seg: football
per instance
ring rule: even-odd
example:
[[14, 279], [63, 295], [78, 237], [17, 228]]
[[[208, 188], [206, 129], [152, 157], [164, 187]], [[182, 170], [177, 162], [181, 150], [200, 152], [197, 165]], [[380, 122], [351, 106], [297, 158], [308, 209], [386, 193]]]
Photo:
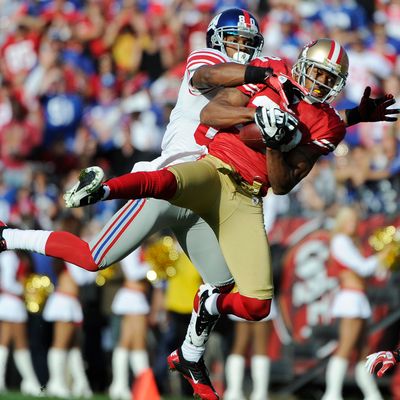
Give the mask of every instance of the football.
[[265, 151], [266, 149], [265, 143], [262, 139], [261, 132], [256, 123], [253, 122], [242, 126], [239, 130], [239, 137], [242, 142], [246, 145], [254, 150], [259, 151]]

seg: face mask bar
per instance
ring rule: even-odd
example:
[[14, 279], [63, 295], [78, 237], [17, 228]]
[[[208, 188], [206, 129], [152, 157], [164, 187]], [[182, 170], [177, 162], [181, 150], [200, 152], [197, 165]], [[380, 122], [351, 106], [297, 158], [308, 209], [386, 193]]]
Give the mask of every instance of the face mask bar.
[[[237, 48], [237, 50], [232, 58], [233, 60], [243, 64], [248, 62], [257, 57], [261, 54], [261, 50], [263, 43], [263, 39], [261, 35], [257, 33], [253, 33], [248, 31], [239, 30], [235, 27], [224, 27], [216, 30], [213, 39], [214, 44], [220, 46], [221, 50], [226, 54], [226, 45], [232, 48]], [[237, 35], [249, 39], [254, 43], [251, 45], [245, 45], [225, 40], [224, 37], [228, 35]]]

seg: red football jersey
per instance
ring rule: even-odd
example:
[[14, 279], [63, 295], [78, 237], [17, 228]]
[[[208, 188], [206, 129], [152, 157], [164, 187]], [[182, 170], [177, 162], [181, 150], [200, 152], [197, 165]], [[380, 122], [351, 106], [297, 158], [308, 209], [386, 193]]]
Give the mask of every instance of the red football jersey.
[[[299, 129], [302, 135], [300, 144], [314, 146], [323, 156], [333, 151], [345, 135], [345, 125], [336, 111], [328, 103], [317, 103], [311, 104], [304, 100], [295, 98], [288, 107], [277, 90], [264, 84], [247, 84], [237, 88], [250, 97], [248, 107], [266, 106], [271, 107], [278, 107], [284, 110], [288, 109], [299, 119]], [[264, 182], [265, 186], [269, 188], [268, 173], [266, 166], [266, 156], [246, 146], [237, 135], [231, 134], [232, 130], [221, 130], [209, 144], [209, 153], [217, 157], [233, 167], [247, 182], [252, 183], [255, 178]], [[280, 73], [291, 77], [289, 69], [283, 60], [274, 58], [262, 58], [252, 61], [253, 65], [273, 68], [275, 74]]]

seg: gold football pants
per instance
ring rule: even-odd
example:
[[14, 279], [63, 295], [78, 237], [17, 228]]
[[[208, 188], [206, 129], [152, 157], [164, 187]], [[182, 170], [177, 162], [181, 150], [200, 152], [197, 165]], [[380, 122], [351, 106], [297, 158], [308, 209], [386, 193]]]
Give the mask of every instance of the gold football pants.
[[273, 287], [271, 261], [269, 246], [263, 222], [262, 199], [254, 196], [244, 190], [238, 182], [233, 179], [233, 171], [231, 167], [215, 157], [209, 155], [198, 161], [179, 164], [168, 168], [176, 177], [178, 184], [177, 194], [169, 201], [175, 205], [193, 210], [209, 224], [217, 236], [223, 254], [240, 293], [245, 296], [260, 299], [268, 299], [273, 297]]

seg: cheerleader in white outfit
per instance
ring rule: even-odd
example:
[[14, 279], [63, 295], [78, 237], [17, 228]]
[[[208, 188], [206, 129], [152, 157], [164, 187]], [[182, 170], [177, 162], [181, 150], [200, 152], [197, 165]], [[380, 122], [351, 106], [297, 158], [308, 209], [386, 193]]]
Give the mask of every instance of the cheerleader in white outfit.
[[148, 354], [146, 348], [147, 344], [146, 340], [147, 334], [147, 318], [150, 311], [150, 307], [146, 295], [149, 285], [146, 276], [150, 268], [148, 264], [143, 259], [143, 253], [142, 248], [138, 248], [120, 262], [125, 278], [123, 286], [119, 289], [114, 298], [111, 307], [114, 314], [122, 317], [121, 321], [119, 342], [113, 352], [112, 361], [112, 382], [108, 392], [112, 400], [130, 400], [132, 395], [129, 384], [129, 363], [135, 378], [149, 366]]
[[[90, 398], [92, 394], [85, 370], [79, 340], [83, 318], [82, 308], [78, 297], [80, 285], [93, 283], [96, 277], [95, 273], [87, 271], [77, 267], [73, 264], [65, 263], [65, 267], [58, 276], [57, 286], [55, 290], [49, 297], [46, 303], [43, 313], [44, 320], [54, 323], [53, 338], [51, 347], [48, 353], [48, 358], [49, 380], [47, 384], [47, 393], [52, 396], [64, 398], [79, 397]], [[67, 378], [68, 374], [71, 378], [71, 389], [67, 383]]]
[[383, 400], [373, 377], [367, 371], [365, 367], [365, 358], [368, 353], [366, 345], [366, 324], [371, 315], [371, 308], [366, 293], [366, 278], [375, 274], [381, 264], [380, 260], [386, 255], [386, 250], [369, 257], [364, 257], [358, 247], [356, 233], [358, 222], [358, 213], [350, 207], [343, 207], [338, 211], [332, 234], [330, 246], [331, 257], [330, 272], [339, 278], [340, 289], [334, 299], [331, 311], [332, 317], [340, 319], [338, 347], [328, 363], [326, 373], [326, 390], [322, 400], [342, 400], [342, 388], [351, 355], [356, 350], [358, 362], [355, 367], [355, 381], [363, 393], [365, 400]]
[[21, 282], [25, 276], [19, 272], [23, 272], [21, 261], [14, 251], [8, 251], [0, 254], [0, 343], [0, 391], [6, 391], [5, 383], [6, 367], [9, 351], [9, 347], [12, 343], [14, 348], [13, 355], [15, 364], [22, 378], [21, 387], [21, 392], [35, 396], [41, 396], [41, 386], [36, 376], [32, 363], [28, 344], [27, 333], [27, 321], [28, 317], [25, 305], [22, 297], [23, 293], [23, 286]]

